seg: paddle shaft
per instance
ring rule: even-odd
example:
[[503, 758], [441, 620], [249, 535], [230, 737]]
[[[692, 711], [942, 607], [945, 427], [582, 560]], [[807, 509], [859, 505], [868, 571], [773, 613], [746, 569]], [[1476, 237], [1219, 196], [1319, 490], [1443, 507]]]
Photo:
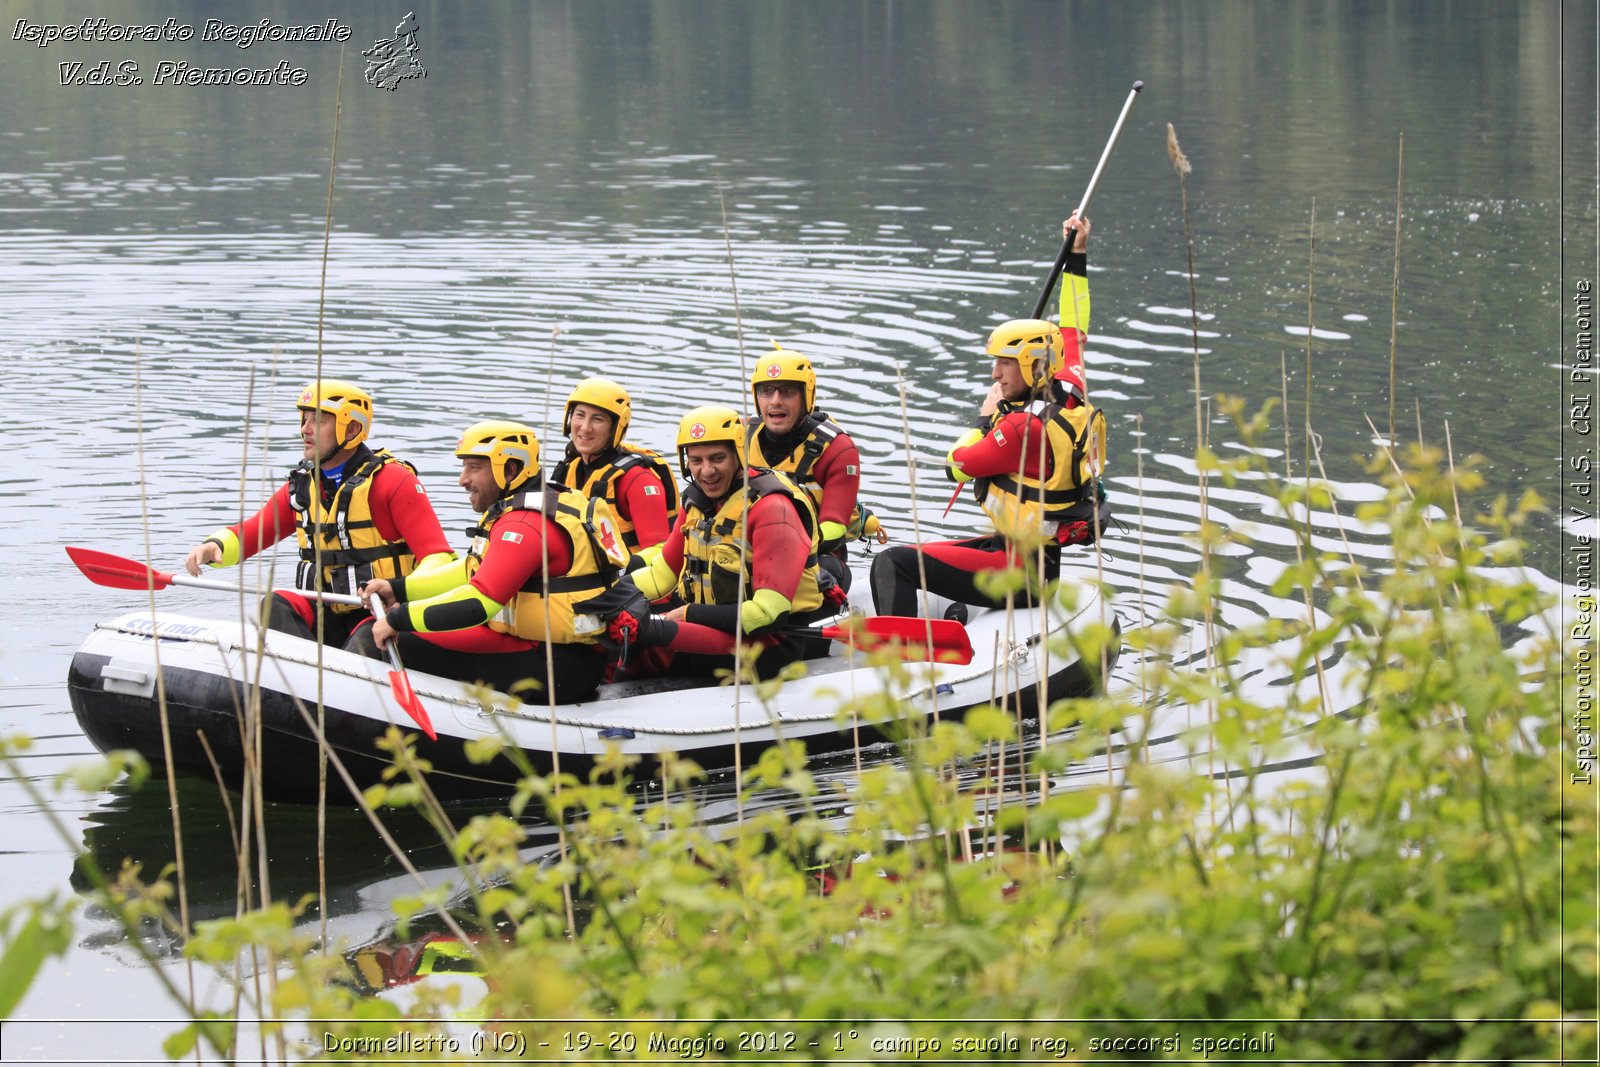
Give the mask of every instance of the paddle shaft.
[[[397, 642], [391, 639], [387, 644], [386, 653], [393, 671], [403, 673], [404, 669], [399, 654]], [[375, 593], [368, 601], [370, 610], [375, 620], [383, 619], [385, 615], [380, 598]]]
[[[266, 591], [245, 587], [239, 584], [160, 571], [140, 561], [85, 547], [68, 545], [64, 547], [69, 557], [84, 575], [97, 585], [128, 590], [162, 589], [174, 584], [234, 593], [245, 592], [264, 596]], [[306, 590], [292, 590], [297, 594], [313, 599], [363, 606], [363, 602], [355, 596]]]
[[[1089, 182], [1088, 186], [1076, 210], [1077, 217], [1081, 219], [1085, 217], [1104, 170], [1118, 142], [1126, 119], [1143, 86], [1143, 81], [1135, 81], [1127, 97]], [[1036, 319], [1042, 317], [1058, 277], [1062, 272], [1075, 240], [1077, 231], [1075, 226], [1067, 232], [1059, 252], [1046, 278], [1031, 317]]]
[[[251, 588], [239, 584], [201, 578], [195, 578], [180, 573], [167, 576], [171, 584], [207, 589], [215, 591], [242, 592], [265, 596], [268, 592], [277, 592]], [[283, 591], [314, 600], [320, 600], [330, 603], [360, 605], [363, 603], [358, 596], [300, 589], [288, 589]]]

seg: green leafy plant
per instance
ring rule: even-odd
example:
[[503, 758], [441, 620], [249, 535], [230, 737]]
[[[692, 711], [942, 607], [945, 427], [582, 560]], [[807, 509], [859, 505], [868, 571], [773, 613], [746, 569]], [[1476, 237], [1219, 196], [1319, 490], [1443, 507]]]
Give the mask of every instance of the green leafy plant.
[[[1099, 757], [1115, 731], [1129, 756], [1118, 775], [1004, 802], [1015, 781], [992, 757], [1021, 736], [1014, 713], [990, 706], [905, 733], [900, 761], [873, 764], [846, 786], [814, 775], [799, 744], [780, 744], [743, 769], [742, 790], [786, 793], [791, 802], [728, 826], [710, 826], [687, 788], [701, 769], [669, 757], [649, 795], [629, 786], [637, 766], [615, 751], [586, 779], [529, 775], [510, 810], [450, 826], [417, 774], [370, 794], [372, 802], [418, 804], [450, 844], [465, 888], [420, 892], [397, 906], [400, 933], [440, 911], [474, 935], [460, 949], [487, 991], [466, 1017], [455, 986], [427, 991], [406, 1008], [332, 979], [348, 964], [295, 932], [294, 912], [280, 904], [195, 928], [185, 951], [220, 971], [254, 950], [281, 962], [258, 1010], [266, 1017], [310, 1019], [380, 1059], [386, 1036], [433, 1033], [452, 1015], [502, 1040], [593, 1058], [669, 1055], [765, 1059], [789, 1050], [818, 1059], [949, 1049], [960, 1036], [1022, 1043], [988, 1047], [989, 1056], [1090, 1055], [1109, 1037], [1167, 1053], [1260, 1046], [1262, 1058], [1427, 1060], [1592, 1059], [1596, 1051], [1596, 797], [1562, 773], [1575, 739], [1562, 711], [1574, 684], [1548, 595], [1514, 568], [1522, 535], [1540, 502], [1498, 503], [1466, 524], [1451, 519], [1477, 475], [1437, 453], [1417, 449], [1387, 472], [1387, 499], [1360, 509], [1354, 520], [1388, 527], [1393, 555], [1380, 566], [1317, 549], [1308, 523], [1297, 523], [1297, 562], [1284, 567], [1273, 592], [1307, 605], [1303, 619], [1266, 619], [1219, 633], [1216, 654], [1199, 663], [1178, 654], [1184, 619], [1204, 618], [1225, 579], [1228, 553], [1214, 554], [1206, 583], [1173, 594], [1166, 619], [1125, 636], [1141, 675], [1136, 693], [1062, 702], [1047, 710], [1047, 742], [1032, 750], [1029, 780]], [[46, 901], [6, 915], [7, 1006], [68, 935], [70, 902]], [[1225, 773], [1181, 772], [1143, 758], [1154, 703], [1167, 700], [1211, 708], [1186, 739]], [[1248, 478], [1290, 516], [1331, 504], [1323, 485], [1276, 481], [1248, 449], [1240, 459], [1208, 459], [1224, 485]], [[1279, 657], [1294, 684], [1254, 693], [1229, 666], [1247, 650]], [[199, 1012], [169, 1051], [231, 1044], [227, 1015]], [[127, 873], [103, 895], [133, 919], [161, 901]], [[527, 818], [558, 825], [561, 849], [527, 863]], [[1316, 760], [1295, 776], [1265, 773], [1288, 752], [1311, 750]], [[1265, 422], [1224, 401], [1247, 444]], [[1336, 656], [1342, 694], [1316, 679]], [[424, 769], [393, 740], [398, 767]], [[893, 713], [880, 702], [841, 715]]]

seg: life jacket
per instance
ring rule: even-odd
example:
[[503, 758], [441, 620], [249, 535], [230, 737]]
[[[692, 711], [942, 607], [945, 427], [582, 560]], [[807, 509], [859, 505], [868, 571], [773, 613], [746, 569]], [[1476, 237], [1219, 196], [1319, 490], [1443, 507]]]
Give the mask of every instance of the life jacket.
[[[296, 575], [296, 587], [354, 595], [362, 584], [376, 578], [392, 579], [409, 575], [417, 560], [404, 540], [384, 541], [373, 520], [369, 497], [378, 472], [388, 462], [402, 463], [415, 473], [415, 468], [382, 449], [374, 451], [362, 444], [345, 466], [346, 475], [330, 495], [320, 471], [307, 461], [294, 469], [289, 476], [290, 502], [295, 512], [299, 559]], [[331, 610], [339, 613], [362, 610], [358, 605], [330, 604]], [[322, 574], [319, 582], [316, 571], [319, 554]]]
[[[588, 466], [576, 455], [568, 455], [556, 465], [552, 473], [552, 480], [570, 487], [592, 499], [603, 499], [610, 505], [617, 528], [630, 552], [637, 552], [640, 547], [634, 522], [622, 516], [617, 507], [617, 485], [628, 470], [642, 466], [656, 474], [660, 480], [666, 497], [668, 530], [675, 523], [680, 509], [680, 501], [675, 475], [662, 456], [657, 452], [625, 443], [608, 450], [594, 466]], [[577, 477], [587, 471], [586, 477]]]
[[811, 612], [822, 605], [824, 597], [818, 584], [818, 526], [815, 509], [808, 495], [784, 473], [753, 467], [746, 469], [744, 488], [731, 492], [718, 508], [694, 485], [684, 493], [682, 522], [684, 562], [679, 589], [690, 604], [737, 604], [742, 558], [744, 573], [744, 598], [749, 599], [753, 592], [753, 551], [745, 532], [746, 508], [768, 494], [777, 493], [787, 497], [797, 510], [811, 542], [805, 568], [791, 602], [791, 613]]
[[485, 558], [494, 524], [512, 510], [535, 510], [562, 529], [571, 544], [572, 563], [565, 575], [547, 577], [539, 572], [530, 577], [497, 616], [488, 621], [489, 628], [531, 641], [558, 643], [594, 643], [598, 634], [578, 635], [574, 629], [574, 604], [605, 592], [616, 580], [629, 558], [614, 515], [604, 499], [592, 499], [558, 484], [527, 487], [512, 496], [495, 502], [468, 532], [474, 537], [465, 559], [465, 574], [469, 582]]
[[[1098, 528], [1101, 491], [1099, 479], [1106, 457], [1107, 431], [1103, 412], [1087, 402], [1071, 409], [1047, 400], [1036, 400], [1020, 408], [1005, 405], [991, 418], [991, 428], [1012, 411], [1022, 410], [1040, 420], [1044, 426], [1046, 458], [1043, 467], [1048, 472], [1043, 479], [1011, 473], [975, 479], [977, 500], [1002, 535], [1022, 538], [1053, 535], [1056, 523], [1082, 521]], [[1024, 442], [1024, 451], [1031, 455], [1040, 449], [1040, 441], [1031, 438]]]
[[[753, 417], [747, 426], [746, 454], [749, 465], [786, 473], [795, 484], [804, 489], [815, 506], [820, 507], [824, 487], [811, 475], [816, 463], [842, 430], [838, 423], [822, 410], [812, 410], [802, 417], [798, 428], [805, 432], [787, 455], [769, 457], [765, 455], [761, 441], [762, 421]], [[858, 501], [846, 523], [847, 537], [852, 540], [864, 537], [865, 513]]]

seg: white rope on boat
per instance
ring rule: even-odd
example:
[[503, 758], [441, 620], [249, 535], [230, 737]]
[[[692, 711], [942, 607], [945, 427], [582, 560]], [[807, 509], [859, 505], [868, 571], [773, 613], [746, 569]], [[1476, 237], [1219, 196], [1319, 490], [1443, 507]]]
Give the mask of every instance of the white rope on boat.
[[[550, 723], [580, 731], [628, 730], [638, 737], [700, 737], [732, 733], [732, 723], [707, 726], [640, 725], [637, 720], [600, 719], [555, 712], [550, 707], [524, 704], [517, 708], [490, 706], [453, 694], [415, 684], [419, 679], [435, 676], [412, 674], [415, 691], [452, 708], [475, 707], [475, 714], [481, 718], [504, 717], [532, 723]], [[890, 694], [893, 701], [916, 702], [933, 699], [939, 692], [987, 678], [1006, 661], [1021, 666], [1048, 635], [1035, 633], [1020, 639], [1006, 639], [995, 662], [973, 665], [958, 673], [952, 664], [928, 664], [926, 681]], [[150, 638], [215, 646], [221, 653], [239, 649], [252, 654], [246, 634], [223, 635], [212, 621], [176, 627], [171, 623], [140, 625], [138, 621], [96, 622], [96, 629], [109, 629]], [[776, 725], [805, 725], [840, 719], [838, 710], [779, 715]], [[367, 681], [380, 691], [384, 685], [382, 677], [328, 663], [325, 654], [319, 667], [356, 681]], [[267, 649], [264, 654], [277, 661], [318, 669], [318, 659], [282, 649]], [[1072, 618], [1064, 620], [1049, 636], [1068, 630]], [[280, 673], [286, 691], [293, 697], [289, 680]], [[363, 660], [381, 672], [383, 663]], [[1073, 619], [1087, 610], [1087, 604], [1074, 613]]]

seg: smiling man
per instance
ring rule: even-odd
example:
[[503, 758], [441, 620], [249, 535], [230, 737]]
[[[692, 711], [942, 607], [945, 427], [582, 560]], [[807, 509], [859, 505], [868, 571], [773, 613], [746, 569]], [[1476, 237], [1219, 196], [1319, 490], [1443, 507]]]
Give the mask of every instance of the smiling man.
[[[693, 409], [681, 419], [677, 440], [681, 468], [688, 481], [678, 522], [662, 547], [642, 553], [647, 563], [621, 582], [637, 586], [636, 607], [611, 618], [610, 638], [636, 640], [643, 645], [664, 645], [675, 653], [673, 673], [708, 674], [733, 666], [737, 633], [757, 643], [756, 676], [770, 678], [784, 665], [814, 652], [816, 644], [789, 631], [829, 612], [818, 582], [817, 515], [808, 495], [784, 473], [747, 465], [744, 450], [746, 430], [738, 413], [729, 408], [710, 406]], [[660, 617], [639, 617], [644, 599], [657, 600], [674, 594], [682, 602]]]
[[[358, 385], [339, 379], [322, 379], [309, 383], [297, 397], [303, 460], [263, 507], [251, 518], [213, 533], [188, 553], [184, 564], [190, 575], [199, 575], [202, 566], [234, 566], [294, 534], [300, 545], [295, 585], [301, 589], [353, 594], [369, 579], [405, 576], [417, 568], [446, 564], [455, 559], [439, 521], [413, 467], [382, 449], [373, 450], [365, 443], [373, 420], [373, 397]], [[267, 614], [269, 628], [315, 639], [320, 604], [323, 638], [329, 645], [343, 645], [371, 616], [358, 606], [326, 603], [286, 591], [272, 593]]]
[[784, 472], [808, 493], [818, 512], [820, 562], [842, 589], [848, 590], [851, 576], [844, 556], [847, 542], [865, 536], [869, 514], [859, 503], [860, 457], [853, 439], [828, 414], [816, 407], [817, 378], [811, 361], [801, 353], [780, 347], [758, 358], [751, 380], [752, 394], [758, 418], [751, 425], [747, 448], [750, 465]]
[[376, 658], [397, 638], [403, 661], [412, 668], [466, 681], [479, 681], [506, 692], [530, 679], [558, 703], [572, 703], [592, 693], [601, 679], [606, 658], [592, 634], [579, 634], [573, 604], [603, 594], [629, 559], [608, 505], [560, 485], [545, 486], [540, 471], [538, 438], [530, 427], [506, 420], [477, 423], [464, 431], [454, 454], [463, 461], [458, 483], [481, 515], [465, 560], [391, 581], [374, 580], [362, 593], [381, 597], [386, 615], [352, 641], [351, 649]]

